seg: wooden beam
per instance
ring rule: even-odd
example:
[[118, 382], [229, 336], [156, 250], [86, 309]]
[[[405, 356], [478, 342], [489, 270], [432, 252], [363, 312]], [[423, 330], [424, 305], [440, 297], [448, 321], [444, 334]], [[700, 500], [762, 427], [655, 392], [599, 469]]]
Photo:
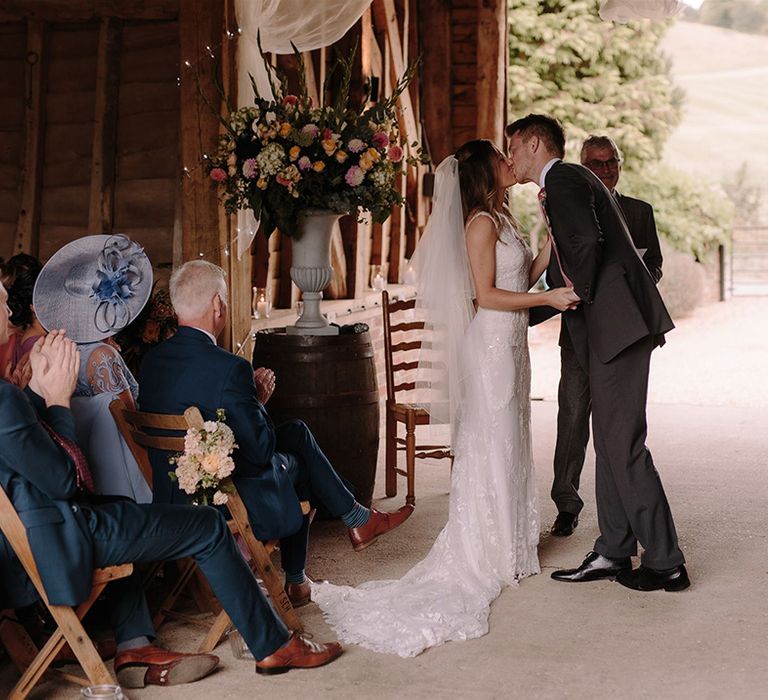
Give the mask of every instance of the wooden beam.
[[[374, 0], [373, 6], [374, 19], [379, 27], [385, 29], [390, 49], [390, 59], [394, 73], [399, 78], [404, 74], [406, 66], [397, 15], [393, 0]], [[414, 112], [410, 98], [410, 94], [407, 89], [399, 97], [406, 129], [404, 136], [409, 150], [411, 142], [419, 139], [419, 133]]]
[[216, 190], [202, 167], [203, 155], [213, 151], [217, 146], [220, 124], [217, 116], [206, 103], [203, 96], [218, 110], [220, 96], [215, 86], [214, 75], [215, 64], [206, 51], [205, 46], [217, 46], [221, 41], [224, 5], [206, 0], [180, 0], [179, 16], [181, 81], [180, 90], [180, 147], [182, 167], [187, 169], [182, 175], [182, 257], [184, 261], [200, 258], [207, 259], [216, 264], [221, 264], [224, 242], [220, 237], [218, 212], [219, 204]]
[[451, 93], [452, 89], [452, 73], [450, 8], [444, 0], [419, 0], [419, 17], [422, 57], [420, 67], [422, 91], [422, 116], [425, 132], [425, 139], [432, 161], [437, 164], [454, 151], [452, 133], [453, 129]]
[[3, 0], [0, 10], [0, 22], [17, 21], [23, 19], [52, 22], [81, 22], [103, 17], [110, 17], [123, 20], [172, 20], [178, 17], [180, 0], [133, 0], [129, 1], [115, 0]]
[[88, 230], [89, 234], [111, 233], [113, 225], [118, 92], [121, 27], [118, 21], [111, 18], [101, 19], [97, 52], [95, 97], [94, 102], [94, 122], [91, 171], [91, 183]]
[[484, 107], [477, 111], [476, 138], [489, 138], [502, 147], [505, 111], [506, 58], [507, 54], [506, 41], [507, 15], [506, 0], [478, 0], [477, 11], [478, 36], [477, 41], [477, 105]]
[[39, 234], [41, 177], [43, 157], [44, 121], [45, 103], [44, 90], [46, 52], [47, 46], [45, 24], [39, 21], [32, 20], [27, 23], [27, 52], [25, 108], [25, 154], [21, 182], [21, 204], [17, 222], [15, 252], [25, 252], [36, 256], [38, 252]]

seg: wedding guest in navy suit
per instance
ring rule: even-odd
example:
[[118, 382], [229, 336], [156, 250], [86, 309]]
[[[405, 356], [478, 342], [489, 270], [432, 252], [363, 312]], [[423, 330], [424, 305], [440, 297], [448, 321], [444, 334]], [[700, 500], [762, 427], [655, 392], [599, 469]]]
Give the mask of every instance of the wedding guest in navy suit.
[[[235, 465], [234, 480], [248, 510], [254, 533], [262, 540], [281, 539], [281, 558], [286, 577], [286, 591], [295, 606], [310, 602], [311, 582], [304, 573], [309, 532], [309, 517], [301, 513], [300, 499], [323, 505], [332, 516], [340, 517], [348, 527], [353, 547], [358, 551], [373, 543], [378, 536], [398, 526], [410, 516], [414, 506], [407, 505], [392, 513], [383, 513], [359, 504], [339, 478], [307, 426], [297, 419], [275, 427], [264, 407], [274, 388], [275, 374], [262, 368], [254, 372], [248, 361], [216, 346], [216, 339], [226, 325], [228, 292], [223, 270], [210, 262], [197, 260], [188, 262], [174, 272], [170, 281], [171, 299], [180, 324], [176, 335], [149, 351], [141, 365], [139, 400], [141, 411], [178, 415], [191, 406], [197, 406], [206, 420], [215, 420], [217, 409], [224, 409], [229, 427], [233, 430], [238, 447], [233, 454]], [[186, 502], [187, 497], [169, 477], [168, 454], [152, 451], [155, 502], [168, 503]]]
[[[0, 379], [0, 486], [6, 491], [26, 528], [28, 540], [50, 603], [75, 607], [90, 595], [92, 570], [97, 567], [189, 557], [194, 558], [254, 655], [258, 673], [280, 673], [295, 667], [314, 667], [330, 662], [342, 652], [340, 644], [319, 644], [289, 632], [268, 603], [232, 537], [222, 515], [214, 509], [179, 505], [140, 505], [126, 499], [113, 500], [89, 496], [81, 486], [87, 482], [87, 465], [75, 441], [74, 423], [69, 407], [79, 368], [79, 352], [62, 330], [55, 330], [35, 345], [30, 354], [32, 377], [25, 392]], [[117, 647], [114, 669], [121, 686], [170, 685], [195, 681], [208, 675], [218, 664], [218, 657], [208, 654], [185, 654], [163, 649], [151, 643], [155, 635], [137, 569], [130, 577], [111, 583], [107, 591]], [[7, 341], [9, 312], [5, 288], [0, 284], [0, 343]], [[4, 597], [24, 589], [18, 580], [6, 581], [7, 576], [20, 576], [19, 567], [7, 568], [3, 561]], [[3, 605], [20, 605], [29, 600], [3, 600]], [[5, 541], [0, 549], [3, 559], [11, 556]]]

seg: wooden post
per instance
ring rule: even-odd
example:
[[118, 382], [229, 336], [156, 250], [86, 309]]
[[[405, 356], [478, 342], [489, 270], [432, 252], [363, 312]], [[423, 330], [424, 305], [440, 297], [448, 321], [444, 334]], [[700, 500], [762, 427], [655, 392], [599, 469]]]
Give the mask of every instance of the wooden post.
[[94, 118], [88, 234], [112, 233], [114, 201], [116, 140], [120, 43], [120, 27], [117, 21], [111, 18], [102, 18], [100, 26], [97, 54]]
[[477, 76], [477, 117], [476, 138], [490, 138], [501, 147], [503, 143], [503, 137], [505, 110], [506, 58], [507, 54], [506, 41], [506, 0], [478, 0]]
[[41, 21], [29, 20], [27, 24], [27, 63], [26, 82], [25, 153], [22, 180], [21, 204], [17, 224], [15, 252], [26, 252], [33, 255], [38, 255], [40, 208], [40, 197], [44, 128], [44, 64], [46, 57], [46, 27]]

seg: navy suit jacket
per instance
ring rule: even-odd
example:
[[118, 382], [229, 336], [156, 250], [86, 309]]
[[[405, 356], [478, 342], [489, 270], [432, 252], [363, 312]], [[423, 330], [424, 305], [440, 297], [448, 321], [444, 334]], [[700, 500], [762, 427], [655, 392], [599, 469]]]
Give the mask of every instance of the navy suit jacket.
[[[30, 546], [49, 600], [53, 604], [74, 606], [84, 601], [90, 593], [93, 564], [92, 536], [79, 504], [76, 500], [76, 476], [75, 467], [66, 452], [55, 444], [40, 422], [40, 416], [57, 432], [75, 441], [74, 421], [68, 408], [55, 406], [47, 409], [42, 399], [29, 389], [25, 392], [0, 379], [0, 483], [15, 507], [26, 528]], [[6, 595], [18, 593], [25, 584], [15, 579], [4, 586]], [[12, 562], [12, 576], [20, 575], [20, 564]], [[16, 607], [24, 602], [17, 598], [9, 602]], [[7, 556], [10, 549], [6, 542], [2, 548]]]
[[[139, 404], [142, 411], [165, 414], [182, 414], [188, 407], [197, 406], [205, 420], [215, 420], [217, 408], [225, 409], [226, 422], [233, 431], [238, 448], [232, 453], [235, 464], [234, 481], [249, 513], [249, 517], [256, 537], [263, 540], [281, 538], [295, 533], [303, 525], [300, 502], [285, 466], [290, 457], [275, 451], [275, 435], [274, 426], [264, 407], [259, 401], [251, 366], [248, 361], [216, 346], [206, 334], [190, 327], [181, 326], [173, 337], [149, 351], [142, 362], [139, 379]], [[154, 503], [187, 503], [189, 498], [169, 477], [168, 454], [158, 450], [150, 450], [153, 472]]]
[[[639, 256], [618, 203], [596, 176], [585, 167], [561, 161], [552, 166], [546, 176], [546, 208], [561, 263], [582, 302], [577, 310], [564, 313], [564, 320], [573, 346], [583, 366], [588, 366], [588, 352], [591, 347], [601, 362], [608, 363], [625, 349], [642, 338], [651, 335], [656, 346], [664, 343], [664, 334], [674, 327], [653, 277]], [[554, 286], [565, 286], [556, 255], [552, 255], [547, 273]]]

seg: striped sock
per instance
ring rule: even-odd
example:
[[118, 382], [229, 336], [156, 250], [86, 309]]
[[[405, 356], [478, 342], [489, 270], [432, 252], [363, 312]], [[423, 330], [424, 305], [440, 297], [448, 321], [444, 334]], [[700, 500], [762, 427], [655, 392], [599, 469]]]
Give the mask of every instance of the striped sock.
[[287, 584], [299, 584], [304, 583], [305, 579], [305, 573], [304, 568], [297, 573], [286, 572], [285, 579]]
[[350, 510], [341, 517], [346, 526], [350, 528], [354, 528], [359, 527], [367, 523], [370, 517], [371, 511], [367, 508], [356, 501]]

